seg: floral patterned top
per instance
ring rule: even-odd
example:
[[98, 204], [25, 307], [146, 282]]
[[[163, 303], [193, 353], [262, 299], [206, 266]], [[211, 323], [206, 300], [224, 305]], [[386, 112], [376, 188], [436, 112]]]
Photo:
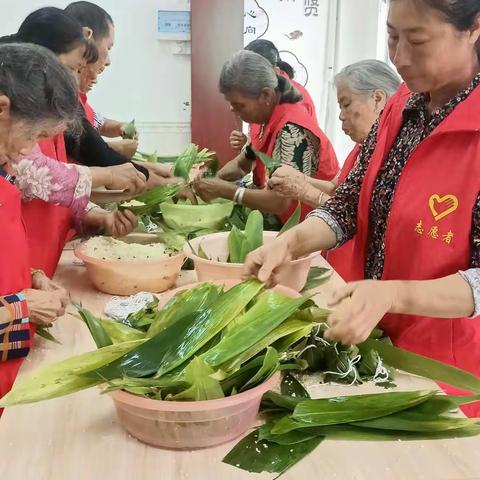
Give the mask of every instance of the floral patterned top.
[[27, 201], [38, 199], [71, 209], [73, 219], [76, 224], [80, 223], [85, 214], [91, 191], [92, 179], [89, 168], [80, 165], [63, 163], [45, 156], [38, 145], [28, 155], [20, 156], [10, 165], [15, 174], [15, 182], [22, 194], [22, 198]]
[[284, 164], [292, 167], [308, 176], [315, 176], [318, 169], [320, 150], [320, 140], [310, 131], [294, 123], [286, 123], [277, 136], [276, 141], [272, 155], [273, 159], [279, 160]]

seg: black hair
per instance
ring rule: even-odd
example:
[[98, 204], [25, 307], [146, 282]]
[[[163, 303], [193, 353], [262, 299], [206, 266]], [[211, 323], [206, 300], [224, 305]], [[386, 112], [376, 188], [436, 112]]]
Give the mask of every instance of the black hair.
[[299, 92], [289, 80], [281, 75], [277, 75], [278, 81], [278, 89], [281, 95], [280, 102], [281, 104], [286, 103], [290, 103], [292, 104], [297, 103], [303, 99], [303, 95]]
[[294, 78], [295, 74], [295, 72], [292, 66], [288, 63], [282, 60], [279, 60], [277, 63], [278, 68], [287, 74], [290, 80], [292, 80]]
[[19, 28], [17, 34], [12, 35], [0, 38], [0, 43], [9, 43], [13, 42], [24, 43], [32, 43], [47, 48], [57, 55], [68, 53], [82, 45], [86, 46], [84, 57], [88, 63], [95, 63], [98, 59], [98, 51], [93, 42], [89, 41], [85, 38], [82, 26], [74, 19], [68, 15], [63, 10], [53, 7], [46, 7], [37, 10], [28, 15]]
[[75, 19], [84, 27], [92, 29], [95, 40], [103, 39], [109, 35], [110, 29], [110, 25], [113, 26], [114, 24], [112, 17], [104, 9], [93, 3], [86, 1], [78, 1], [70, 4], [66, 7], [64, 11]]
[[277, 67], [280, 60], [280, 55], [278, 50], [274, 43], [268, 40], [262, 39], [256, 39], [249, 43], [245, 48], [245, 50], [248, 50], [258, 54], [267, 59], [273, 67]]
[[476, 19], [480, 14], [480, 0], [414, 0], [418, 3], [426, 5], [441, 12], [445, 17], [447, 21], [453, 25], [460, 31], [465, 31], [472, 27]]
[[12, 117], [30, 122], [53, 121], [58, 123], [65, 122], [77, 128], [78, 96], [78, 87], [73, 77], [66, 67], [46, 48], [37, 45], [12, 43], [0, 45], [0, 93], [10, 99]]

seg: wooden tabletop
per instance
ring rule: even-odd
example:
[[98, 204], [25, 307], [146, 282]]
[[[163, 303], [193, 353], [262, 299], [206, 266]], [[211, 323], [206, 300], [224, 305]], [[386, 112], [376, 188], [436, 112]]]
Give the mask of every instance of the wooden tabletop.
[[[127, 434], [119, 425], [111, 399], [94, 388], [70, 396], [40, 403], [7, 409], [0, 421], [0, 480], [212, 480], [271, 479], [274, 475], [253, 475], [222, 463], [222, 458], [236, 442], [205, 450], [186, 452], [162, 450], [144, 445]], [[310, 479], [321, 480], [480, 480], [480, 438], [406, 442], [365, 442], [325, 441], [309, 456], [282, 477], [286, 480]], [[95, 348], [87, 329], [77, 318], [67, 315], [55, 324], [52, 332], [63, 344], [59, 345], [40, 340], [24, 364], [21, 375], [29, 372], [40, 365], [55, 362]], [[72, 298], [96, 313], [100, 313], [109, 296], [94, 291], [88, 281], [84, 267], [75, 265], [72, 251], [65, 251], [55, 279], [71, 290]], [[310, 388], [313, 396], [327, 396], [363, 393], [379, 390], [371, 385], [356, 387], [324, 385]], [[396, 382], [401, 390], [435, 387], [430, 381], [407, 375], [398, 375]], [[317, 298], [320, 305], [325, 303], [334, 288], [342, 284], [340, 277], [334, 275]], [[191, 283], [194, 279], [194, 272], [188, 272], [179, 280], [179, 284]], [[320, 259], [318, 264], [327, 263]]]

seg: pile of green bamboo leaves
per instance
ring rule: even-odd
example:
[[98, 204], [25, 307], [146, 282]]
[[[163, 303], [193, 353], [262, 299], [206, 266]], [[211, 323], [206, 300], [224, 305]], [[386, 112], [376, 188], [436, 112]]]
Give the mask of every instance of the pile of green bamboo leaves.
[[468, 437], [480, 434], [480, 418], [465, 418], [455, 414], [459, 406], [480, 400], [480, 379], [469, 373], [427, 358], [407, 352], [375, 339], [370, 339], [360, 346], [360, 351], [374, 350], [381, 353], [396, 368], [474, 392], [476, 395], [461, 397], [444, 395], [434, 390], [402, 392], [398, 391], [391, 392], [316, 399], [311, 399], [307, 391], [295, 377], [289, 374], [283, 377], [280, 394], [272, 391], [266, 393], [261, 404], [266, 423], [239, 442], [224, 459], [225, 463], [253, 473], [269, 472], [281, 475], [313, 451], [324, 440], [382, 441], [436, 439]]
[[311, 302], [305, 297], [291, 298], [272, 290], [265, 290], [262, 284], [253, 279], [239, 284], [225, 292], [217, 285], [205, 283], [177, 294], [160, 311], [154, 303], [138, 314], [129, 316], [123, 323], [98, 318], [80, 307], [80, 313], [99, 349], [40, 369], [16, 384], [13, 390], [0, 401], [0, 405], [8, 406], [53, 398], [106, 382], [108, 390], [121, 389], [155, 399], [182, 400], [205, 400], [223, 397], [247, 390], [264, 382], [278, 370], [307, 368], [306, 362], [288, 354], [289, 346], [293, 335], [307, 336], [317, 324], [318, 318], [297, 319], [297, 314]]

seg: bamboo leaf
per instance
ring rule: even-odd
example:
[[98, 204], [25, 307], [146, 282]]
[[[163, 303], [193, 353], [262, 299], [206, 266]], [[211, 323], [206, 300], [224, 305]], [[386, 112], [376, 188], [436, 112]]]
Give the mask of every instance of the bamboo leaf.
[[325, 283], [329, 280], [333, 273], [330, 269], [319, 267], [311, 267], [309, 271], [306, 283], [303, 288], [302, 292], [306, 292], [313, 289], [318, 287]]
[[0, 400], [0, 407], [6, 407], [14, 405], [31, 403], [63, 396], [85, 389], [103, 382], [100, 377], [87, 377], [83, 375], [103, 366], [125, 354], [141, 344], [145, 340], [140, 340], [112, 345], [90, 352], [75, 356], [61, 362], [39, 368], [29, 375], [18, 380], [11, 391]]
[[278, 235], [279, 236], [299, 224], [301, 216], [301, 204], [299, 201], [295, 210], [282, 227]]
[[281, 384], [281, 394], [286, 395], [297, 398], [310, 398], [310, 395], [300, 382], [292, 375], [287, 373], [283, 377]]
[[185, 369], [182, 378], [191, 385], [190, 387], [168, 399], [171, 400], [179, 400], [198, 401], [218, 399], [224, 397], [223, 391], [219, 381], [212, 378], [214, 370], [207, 365], [205, 363], [200, 357], [195, 357], [188, 365]]
[[176, 161], [173, 168], [173, 175], [182, 178], [187, 182], [189, 181], [189, 177], [191, 169], [195, 162], [197, 156], [198, 150], [196, 145], [190, 143], [186, 148], [179, 156]]
[[298, 443], [286, 445], [281, 445], [265, 440], [259, 441], [259, 432], [257, 429], [239, 442], [226, 456], [223, 460], [223, 462], [252, 473], [260, 473], [264, 472], [282, 474], [308, 455], [321, 443], [323, 437], [317, 436]]
[[114, 344], [135, 340], [145, 339], [145, 333], [139, 330], [130, 327], [122, 323], [115, 321], [104, 319], [100, 319], [100, 322], [104, 330]]
[[265, 166], [269, 172], [270, 172], [279, 167], [282, 165], [281, 161], [276, 160], [260, 151], [256, 149], [253, 149], [253, 150], [255, 154]]
[[372, 349], [377, 351], [385, 363], [393, 367], [403, 371], [428, 378], [438, 382], [442, 382], [457, 388], [480, 394], [480, 378], [470, 373], [457, 368], [429, 358], [399, 348], [377, 340], [369, 339], [358, 346], [361, 352], [367, 349]]
[[236, 227], [234, 225], [228, 237], [229, 263], [243, 263], [242, 256], [242, 247], [245, 242], [245, 234]]
[[107, 366], [98, 370], [97, 374], [101, 377], [107, 379], [118, 378], [125, 375], [133, 377], [145, 377], [156, 373], [156, 378], [160, 377], [181, 365], [190, 358], [204, 345], [212, 338], [216, 336], [230, 321], [238, 315], [264, 286], [256, 281], [250, 280], [234, 286], [209, 307], [192, 313], [176, 321], [133, 351]]
[[137, 134], [137, 130], [135, 124], [135, 120], [132, 120], [131, 122], [126, 125], [123, 131], [122, 138], [125, 139], [134, 139], [135, 135]]
[[208, 283], [203, 283], [195, 287], [180, 292], [170, 299], [160, 312], [157, 318], [153, 321], [148, 330], [147, 334], [147, 338], [151, 338], [167, 328], [180, 319], [193, 313], [204, 309], [210, 306], [213, 302], [217, 300], [222, 291], [221, 287]]
[[[221, 365], [221, 369], [225, 371], [233, 371], [240, 367], [241, 365], [265, 349], [279, 340], [296, 333], [301, 338], [307, 336], [313, 327], [313, 325], [307, 323], [296, 319], [288, 319], [273, 330], [246, 350], [231, 360]], [[279, 348], [284, 346], [280, 341], [278, 345], [272, 345], [281, 353], [287, 349]]]
[[360, 395], [311, 400], [304, 400], [297, 405], [291, 418], [287, 417], [276, 424], [272, 432], [276, 434], [283, 434], [295, 429], [316, 426], [321, 426], [352, 422], [377, 418], [406, 409], [421, 403], [434, 395], [436, 391], [416, 391], [412, 392], [391, 392], [378, 394]]
[[250, 349], [281, 324], [298, 309], [300, 305], [307, 300], [303, 297], [292, 299], [275, 291], [269, 290], [260, 294], [255, 304], [240, 318], [232, 329], [218, 344], [203, 355], [202, 358], [207, 364], [213, 367], [218, 367], [236, 357], [246, 350]]
[[47, 327], [45, 327], [37, 326], [35, 333], [41, 337], [45, 339], [54, 343], [61, 344], [61, 342], [56, 339], [51, 333]]
[[77, 306], [78, 311], [81, 318], [85, 322], [88, 327], [93, 339], [98, 348], [101, 348], [110, 345], [113, 343], [111, 339], [107, 333], [102, 325], [101, 321], [87, 310], [79, 306]]
[[260, 369], [256, 373], [239, 391], [244, 391], [254, 387], [268, 380], [278, 369], [280, 364], [278, 352], [272, 347], [268, 347], [267, 351], [264, 357], [263, 363]]
[[263, 216], [261, 212], [257, 210], [252, 210], [248, 216], [244, 232], [244, 241], [241, 249], [241, 253], [240, 258], [238, 263], [244, 263], [246, 256], [251, 252], [255, 250], [263, 245]]

